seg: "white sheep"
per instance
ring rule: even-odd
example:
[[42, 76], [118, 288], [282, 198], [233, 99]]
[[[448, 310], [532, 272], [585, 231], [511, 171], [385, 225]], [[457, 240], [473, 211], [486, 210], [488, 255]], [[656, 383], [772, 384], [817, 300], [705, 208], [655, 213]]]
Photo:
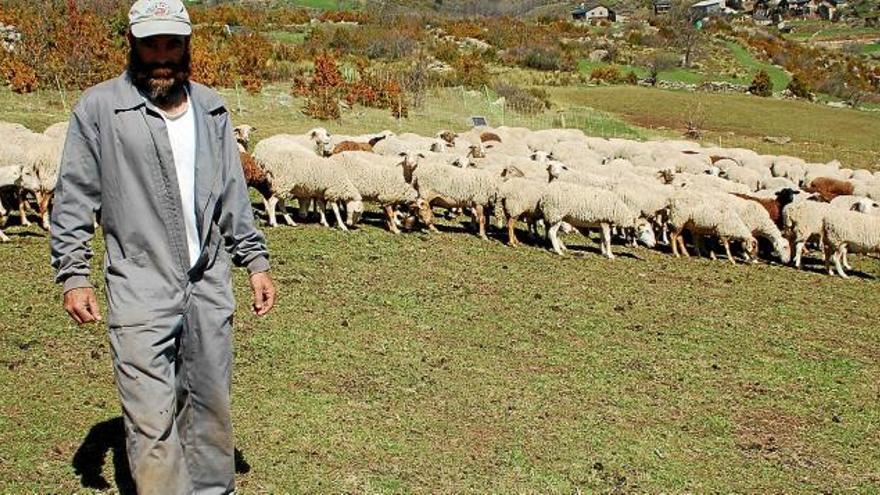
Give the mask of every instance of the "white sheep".
[[469, 167], [463, 168], [453, 167], [417, 156], [418, 160], [404, 159], [402, 163], [404, 179], [415, 188], [418, 193], [417, 205], [419, 217], [431, 231], [437, 231], [433, 221], [432, 206], [436, 204], [447, 208], [472, 208], [480, 237], [487, 240], [486, 231], [486, 207], [494, 204], [497, 199], [500, 178], [490, 172]]
[[880, 205], [875, 201], [869, 198], [852, 195], [842, 195], [834, 198], [829, 202], [830, 206], [840, 209], [856, 211], [861, 213], [872, 214], [880, 213]]
[[866, 215], [858, 212], [835, 208], [830, 208], [824, 217], [822, 229], [825, 266], [829, 274], [833, 274], [829, 262], [833, 260], [838, 275], [844, 278], [848, 278], [844, 268], [851, 269], [846, 259], [847, 252], [875, 253], [880, 251], [880, 217], [873, 215]]
[[[692, 233], [697, 251], [699, 256], [702, 235], [712, 235], [718, 237], [725, 249], [728, 259], [733, 264], [737, 264], [730, 248], [730, 240], [742, 241], [744, 252], [754, 254], [757, 250], [757, 242], [754, 238], [751, 230], [743, 221], [734, 208], [724, 202], [714, 201], [714, 197], [709, 195], [695, 194], [693, 195], [677, 195], [671, 202], [669, 212], [669, 224], [672, 234], [671, 238], [672, 252], [677, 258], [682, 254], [689, 256], [683, 237], [683, 233], [686, 229]], [[714, 251], [710, 251], [711, 258], [715, 259]]]
[[340, 166], [357, 189], [364, 201], [373, 201], [382, 206], [386, 217], [386, 227], [392, 232], [396, 234], [400, 233], [394, 209], [396, 205], [411, 204], [417, 200], [417, 191], [408, 183], [404, 179], [399, 169], [395, 166], [400, 164], [400, 158], [385, 157], [363, 152], [344, 152], [333, 156], [331, 160]]
[[519, 244], [515, 231], [515, 224], [520, 218], [525, 218], [529, 229], [529, 233], [533, 235], [537, 234], [537, 226], [540, 200], [545, 193], [548, 183], [544, 181], [520, 177], [512, 177], [501, 183], [498, 194], [498, 200], [507, 219], [508, 245], [515, 246]]
[[721, 171], [719, 177], [744, 185], [749, 188], [750, 192], [757, 191], [763, 178], [759, 173], [751, 169], [737, 165], [726, 167], [721, 167]]
[[792, 247], [794, 265], [797, 269], [801, 269], [802, 258], [807, 242], [813, 238], [822, 235], [822, 226], [825, 216], [831, 208], [830, 204], [814, 201], [799, 201], [787, 205], [782, 212], [783, 227]]
[[[269, 202], [269, 217], [271, 225], [275, 225], [275, 205], [286, 196], [297, 197], [299, 204], [299, 212], [301, 219], [307, 212], [309, 201], [313, 200], [317, 203], [321, 225], [329, 226], [324, 213], [325, 204], [329, 202], [340, 229], [347, 230], [346, 225], [353, 225], [363, 210], [362, 197], [345, 172], [335, 162], [316, 156], [310, 151], [284, 137], [273, 136], [258, 143], [253, 154], [255, 160], [266, 170], [273, 193], [273, 197]], [[345, 203], [348, 218], [343, 223], [337, 202]], [[293, 222], [285, 214], [285, 218], [289, 223]]]
[[564, 221], [578, 229], [601, 228], [601, 253], [610, 259], [615, 257], [611, 249], [611, 230], [613, 226], [628, 230], [635, 230], [639, 239], [644, 241], [649, 247], [653, 247], [653, 232], [647, 222], [639, 218], [639, 214], [631, 209], [614, 193], [608, 190], [559, 181], [552, 181], [547, 187], [540, 201], [540, 207], [554, 252], [561, 255], [566, 248], [557, 235]]

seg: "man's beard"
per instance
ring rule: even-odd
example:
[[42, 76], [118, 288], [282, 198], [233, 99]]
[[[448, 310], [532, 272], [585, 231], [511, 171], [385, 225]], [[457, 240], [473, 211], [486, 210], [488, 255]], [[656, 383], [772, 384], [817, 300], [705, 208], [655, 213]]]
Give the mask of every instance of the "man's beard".
[[132, 46], [129, 53], [129, 64], [127, 68], [128, 73], [134, 85], [142, 91], [148, 98], [152, 102], [158, 106], [172, 105], [181, 102], [185, 96], [184, 86], [189, 80], [191, 68], [191, 58], [188, 45], [180, 62], [176, 63], [154, 64], [146, 64], [139, 56], [136, 49]]

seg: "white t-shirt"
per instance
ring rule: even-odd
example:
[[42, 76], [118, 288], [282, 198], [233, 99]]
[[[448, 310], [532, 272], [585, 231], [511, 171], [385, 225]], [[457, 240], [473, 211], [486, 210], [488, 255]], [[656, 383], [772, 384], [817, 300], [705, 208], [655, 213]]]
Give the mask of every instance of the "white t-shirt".
[[200, 253], [200, 241], [196, 224], [195, 201], [195, 173], [196, 139], [194, 113], [188, 97], [186, 108], [181, 114], [170, 117], [162, 111], [162, 116], [165, 121], [168, 135], [172, 149], [177, 178], [179, 187], [187, 239], [190, 264], [190, 269], [196, 262]]

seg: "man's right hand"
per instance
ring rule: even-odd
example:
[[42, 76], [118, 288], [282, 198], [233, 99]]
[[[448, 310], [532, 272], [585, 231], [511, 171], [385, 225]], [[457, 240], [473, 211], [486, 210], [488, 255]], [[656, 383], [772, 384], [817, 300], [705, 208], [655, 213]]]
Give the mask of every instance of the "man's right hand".
[[102, 319], [94, 288], [87, 287], [75, 288], [64, 293], [64, 308], [79, 325], [103, 320]]

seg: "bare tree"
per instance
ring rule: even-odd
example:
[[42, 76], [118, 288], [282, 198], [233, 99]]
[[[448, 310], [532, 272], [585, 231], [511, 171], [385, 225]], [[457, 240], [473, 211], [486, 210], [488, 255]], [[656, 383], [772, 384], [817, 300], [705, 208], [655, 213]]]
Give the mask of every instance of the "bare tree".
[[684, 0], [673, 1], [672, 7], [666, 17], [666, 23], [667, 33], [671, 36], [671, 40], [676, 48], [682, 53], [682, 67], [689, 68], [695, 56], [704, 37], [699, 24], [699, 19], [691, 7], [691, 2]]

